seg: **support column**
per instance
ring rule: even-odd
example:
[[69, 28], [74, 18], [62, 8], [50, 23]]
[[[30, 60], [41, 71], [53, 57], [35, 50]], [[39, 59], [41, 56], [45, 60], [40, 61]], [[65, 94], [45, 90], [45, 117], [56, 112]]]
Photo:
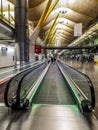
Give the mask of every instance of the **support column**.
[[27, 38], [27, 33], [28, 35], [27, 30], [27, 0], [15, 0], [15, 34], [16, 42], [18, 45], [19, 50], [16, 52], [19, 53], [18, 56], [17, 60], [18, 59], [21, 61], [17, 61], [20, 62], [20, 64], [22, 64], [29, 61], [29, 45], [27, 41], [28, 41]]
[[43, 49], [43, 52], [46, 59], [47, 57], [47, 49]]

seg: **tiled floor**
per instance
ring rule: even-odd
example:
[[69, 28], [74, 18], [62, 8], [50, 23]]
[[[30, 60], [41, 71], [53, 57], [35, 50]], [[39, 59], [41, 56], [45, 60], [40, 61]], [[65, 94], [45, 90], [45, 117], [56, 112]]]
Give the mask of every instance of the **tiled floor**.
[[98, 116], [98, 65], [97, 65], [93, 63], [87, 62], [82, 64], [81, 62], [74, 60], [69, 60], [71, 61], [65, 60], [65, 63], [71, 66], [84, 73], [89, 76], [93, 84], [95, 89], [96, 99], [96, 105], [95, 110]]

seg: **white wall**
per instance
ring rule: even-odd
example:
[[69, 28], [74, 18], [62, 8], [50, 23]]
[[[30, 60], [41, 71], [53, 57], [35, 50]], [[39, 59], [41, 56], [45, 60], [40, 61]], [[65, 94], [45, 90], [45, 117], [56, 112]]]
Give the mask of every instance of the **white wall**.
[[[0, 67], [11, 66], [9, 65], [14, 65], [15, 60], [14, 62], [13, 60], [14, 52], [15, 51], [14, 47], [10, 46], [8, 46], [0, 44]], [[4, 49], [1, 47], [4, 47], [5, 50], [1, 50]], [[7, 49], [8, 50], [5, 49], [6, 47]]]

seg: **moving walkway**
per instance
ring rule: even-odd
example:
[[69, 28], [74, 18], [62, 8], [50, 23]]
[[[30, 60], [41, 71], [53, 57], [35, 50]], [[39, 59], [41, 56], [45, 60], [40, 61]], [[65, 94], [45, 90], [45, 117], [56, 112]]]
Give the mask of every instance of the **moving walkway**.
[[[6, 106], [10, 107], [13, 109], [26, 109], [33, 105], [32, 104], [32, 103], [39, 104], [50, 104], [67, 105], [71, 105], [76, 104], [82, 112], [90, 112], [94, 109], [95, 105], [95, 96], [93, 86], [89, 78], [86, 76], [65, 65], [61, 62], [60, 61], [56, 64], [54, 64], [42, 63], [33, 68], [32, 67], [26, 71], [23, 72], [17, 75], [9, 81], [6, 87], [5, 92], [5, 102]], [[77, 81], [73, 80], [73, 76], [74, 78], [76, 76]]]
[[20, 64], [14, 65], [9, 68], [10, 67], [0, 68], [0, 103], [3, 103], [4, 101], [4, 97], [3, 99], [4, 95], [4, 92], [6, 84], [10, 81], [8, 80], [11, 80], [11, 78], [20, 73], [27, 70], [29, 66], [30, 67], [36, 66], [36, 65], [41, 63], [42, 62], [40, 59], [39, 61], [31, 62], [27, 62], [23, 64]]
[[[21, 73], [17, 75], [11, 80], [9, 82], [6, 87], [5, 94], [5, 103], [7, 107], [13, 109], [11, 110], [15, 110], [13, 112], [9, 112], [9, 115], [6, 111], [6, 107], [3, 107], [3, 113], [7, 113], [1, 118], [3, 118], [3, 122], [0, 126], [1, 130], [5, 130], [2, 126], [6, 126], [6, 129], [11, 130], [26, 130], [26, 129], [30, 130], [34, 129], [41, 130], [62, 130], [66, 129], [73, 130], [73, 129], [80, 130], [97, 130], [98, 125], [97, 121], [95, 117], [92, 113], [95, 105], [95, 98], [93, 86], [90, 81], [88, 77], [79, 72], [78, 72], [72, 68], [71, 68], [60, 61], [56, 62], [58, 63], [52, 64], [48, 64], [48, 62], [44, 62], [39, 64], [39, 65], [32, 67]], [[78, 82], [84, 82], [84, 80], [86, 85], [81, 84]], [[78, 76], [77, 82], [74, 76]], [[83, 86], [85, 89], [80, 90]], [[73, 77], [71, 76], [74, 75]], [[6, 114], [6, 119], [5, 117]]]

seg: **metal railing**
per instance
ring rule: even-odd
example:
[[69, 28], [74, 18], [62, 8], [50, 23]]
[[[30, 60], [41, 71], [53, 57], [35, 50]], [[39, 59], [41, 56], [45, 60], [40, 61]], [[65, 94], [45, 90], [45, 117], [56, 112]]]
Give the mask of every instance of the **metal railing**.
[[[24, 99], [24, 96], [30, 88], [38, 76], [39, 74], [40, 76], [40, 74], [45, 67], [46, 63], [45, 65], [46, 62], [42, 62], [38, 64], [36, 64], [32, 67], [30, 67], [17, 74], [12, 78], [10, 80], [7, 84], [5, 90], [4, 97], [5, 103], [7, 107], [11, 107], [13, 109], [18, 109], [22, 108], [21, 103]], [[20, 88], [20, 82], [22, 82], [21, 90]], [[39, 70], [39, 71], [36, 72], [36, 70], [38, 70], [38, 68]], [[39, 69], [39, 66], [40, 67], [42, 68]], [[20, 90], [21, 92], [18, 91]], [[21, 94], [21, 98], [20, 96]], [[24, 103], [23, 104], [24, 106]]]
[[14, 28], [15, 23], [14, 14], [14, 4], [11, 3], [6, 0], [0, 0], [0, 19], [6, 23], [10, 26]]
[[[89, 77], [86, 75], [67, 65], [62, 61], [59, 61], [60, 66], [64, 69], [62, 70], [65, 75], [66, 79], [67, 77], [69, 81], [69, 85], [70, 84], [72, 88], [70, 89], [73, 89], [74, 94], [77, 94], [74, 96], [76, 96], [80, 103], [79, 104], [83, 110], [85, 112], [92, 111], [94, 109], [95, 105], [95, 94], [93, 85]], [[73, 86], [75, 87], [72, 87]]]

